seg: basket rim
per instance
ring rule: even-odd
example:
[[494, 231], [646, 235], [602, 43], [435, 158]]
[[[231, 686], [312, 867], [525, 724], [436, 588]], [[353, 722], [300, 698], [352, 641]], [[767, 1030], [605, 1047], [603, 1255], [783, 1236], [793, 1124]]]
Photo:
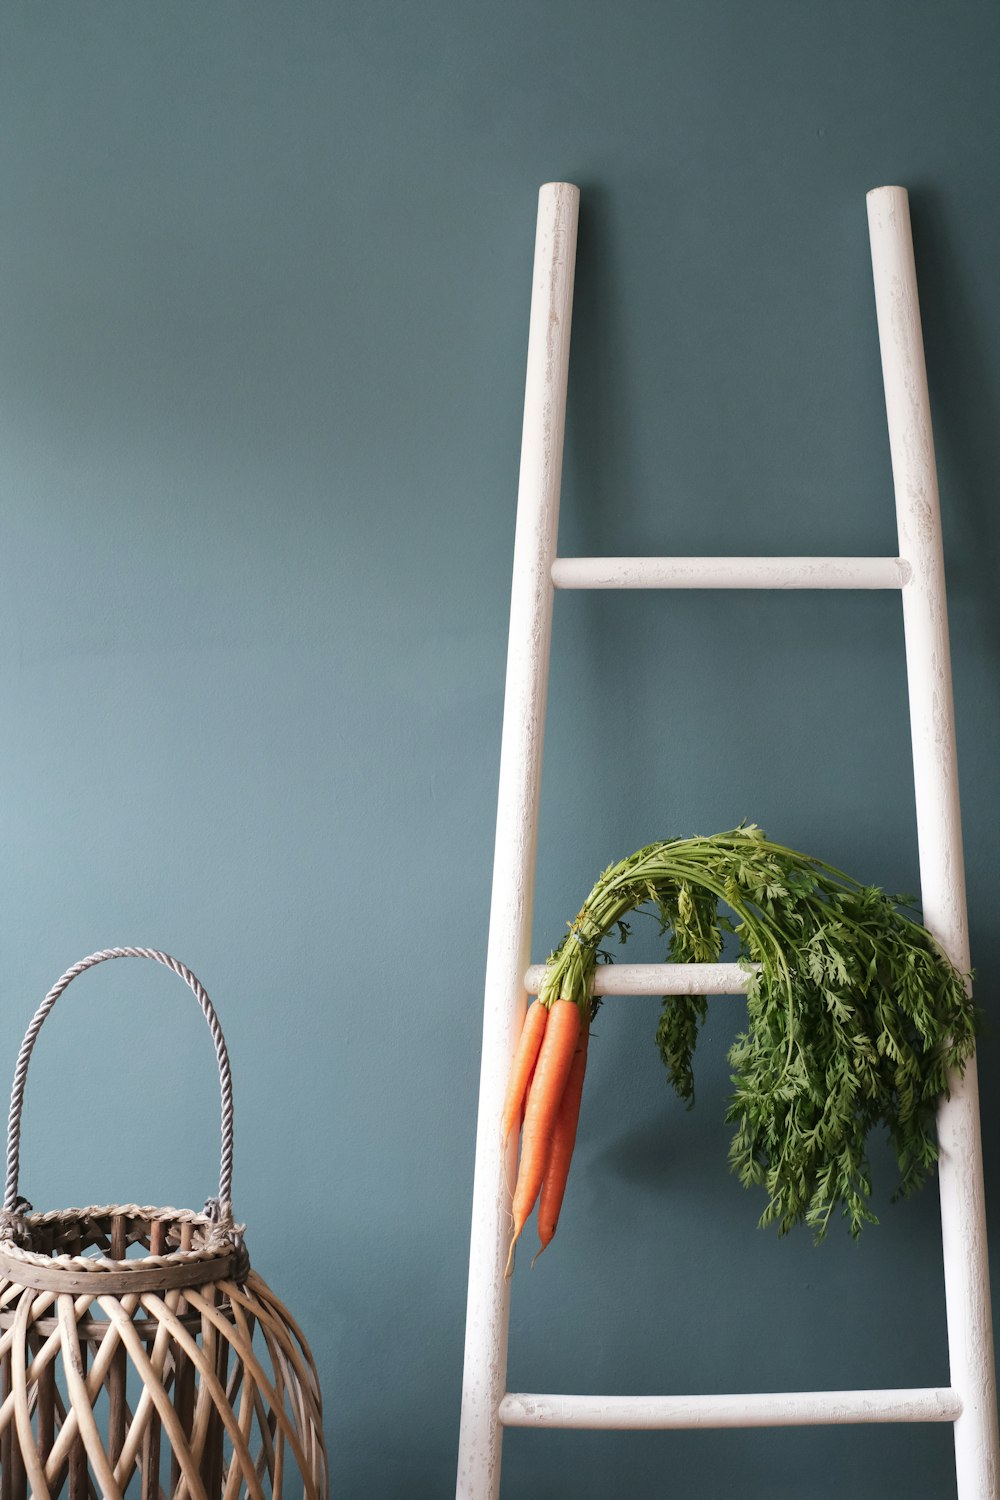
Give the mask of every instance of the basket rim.
[[[249, 1264], [243, 1242], [244, 1225], [235, 1224], [231, 1218], [218, 1219], [211, 1212], [158, 1206], [119, 1203], [39, 1212], [27, 1211], [17, 1215], [17, 1225], [9, 1223], [0, 1227], [0, 1277], [52, 1289], [70, 1279], [76, 1287], [81, 1279], [93, 1286], [95, 1294], [120, 1288], [139, 1290], [138, 1277], [150, 1286], [187, 1285], [223, 1278], [236, 1271], [244, 1273]], [[30, 1237], [33, 1231], [46, 1225], [76, 1223], [113, 1216], [192, 1225], [207, 1232], [205, 1244], [118, 1260], [104, 1255], [45, 1254], [19, 1242], [18, 1235]]]

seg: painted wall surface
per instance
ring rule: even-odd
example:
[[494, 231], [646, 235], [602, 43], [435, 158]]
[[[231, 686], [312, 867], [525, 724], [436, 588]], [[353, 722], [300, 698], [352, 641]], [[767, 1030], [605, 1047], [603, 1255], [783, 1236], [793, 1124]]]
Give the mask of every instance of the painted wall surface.
[[[236, 1195], [254, 1258], [312, 1334], [325, 1384], [334, 1494], [379, 1500], [447, 1496], [454, 1486], [484, 965], [535, 197], [540, 181], [568, 178], [583, 190], [561, 548], [564, 553], [892, 553], [894, 528], [865, 217], [865, 190], [893, 181], [910, 187], [944, 507], [973, 948], [982, 1003], [997, 1016], [1000, 983], [995, 812], [1000, 796], [1000, 448], [998, 10], [986, 0], [543, 3], [13, 4], [0, 25], [0, 1069], [47, 986], [78, 956], [117, 943], [163, 945], [195, 968], [220, 1009], [238, 1086]], [[772, 1237], [726, 1166], [727, 1052], [741, 1003], [716, 1001], [701, 1045], [698, 1108], [688, 1115], [668, 1090], [652, 1045], [657, 1003], [630, 999], [602, 1011], [563, 1228], [533, 1275], [520, 1266], [512, 1305], [511, 1388], [666, 1392], [937, 1384], [947, 1380], [936, 1192], [889, 1208], [890, 1161], [875, 1156], [883, 1223], [860, 1243]], [[536, 955], [544, 956], [604, 864], [652, 838], [759, 820], [772, 834], [896, 891], [917, 885], [899, 603], [895, 595], [678, 594], [558, 598], [537, 896]], [[125, 1198], [198, 1205], [212, 1187], [217, 1153], [214, 1063], [197, 1009], [171, 975], [122, 963], [81, 978], [41, 1038], [27, 1096], [24, 1185], [37, 1207]], [[948, 1427], [629, 1436], [513, 1433], [507, 1442], [504, 1497], [937, 1500], [955, 1493]], [[1000, 1022], [981, 1047], [994, 1281], [1000, 1284]]]

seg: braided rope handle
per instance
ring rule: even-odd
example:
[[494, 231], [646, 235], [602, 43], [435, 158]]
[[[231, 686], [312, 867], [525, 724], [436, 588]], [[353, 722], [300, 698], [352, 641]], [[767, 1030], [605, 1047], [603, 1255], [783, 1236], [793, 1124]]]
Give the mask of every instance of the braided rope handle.
[[214, 1042], [219, 1072], [221, 1096], [221, 1153], [218, 1213], [222, 1220], [230, 1219], [233, 1146], [233, 1096], [230, 1064], [223, 1034], [216, 1013], [204, 988], [194, 974], [176, 959], [160, 951], [146, 948], [122, 947], [99, 951], [85, 958], [67, 970], [48, 993], [33, 1017], [22, 1042], [16, 1063], [9, 1110], [4, 1215], [17, 1212], [21, 1122], [22, 1109], [29, 1062], [39, 1031], [52, 1008], [73, 979], [86, 970], [104, 961], [127, 957], [151, 959], [165, 966], [184, 980], [195, 995], [207, 1021]]

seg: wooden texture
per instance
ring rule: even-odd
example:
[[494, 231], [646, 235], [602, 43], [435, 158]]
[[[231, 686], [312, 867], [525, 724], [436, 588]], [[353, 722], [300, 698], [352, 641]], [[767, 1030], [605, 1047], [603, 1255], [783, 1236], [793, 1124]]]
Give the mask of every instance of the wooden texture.
[[[318, 1376], [307, 1343], [287, 1311], [251, 1269], [230, 1277], [224, 1268], [248, 1263], [238, 1244], [229, 1257], [210, 1254], [201, 1263], [214, 1277], [171, 1285], [171, 1256], [194, 1258], [218, 1227], [205, 1216], [184, 1214], [182, 1223], [171, 1219], [169, 1209], [141, 1222], [131, 1205], [51, 1215], [25, 1217], [32, 1250], [8, 1254], [0, 1281], [0, 1500], [48, 1500], [65, 1493], [73, 1500], [118, 1500], [128, 1492], [153, 1500], [264, 1500], [288, 1490], [309, 1500], [326, 1500], [327, 1471]], [[62, 1259], [109, 1252], [117, 1272], [74, 1270], [85, 1288], [47, 1286], [38, 1248], [44, 1242]], [[148, 1253], [126, 1260], [129, 1245]], [[131, 1288], [115, 1291], [119, 1278]]]
[[947, 1388], [904, 1389], [666, 1396], [595, 1396], [510, 1393], [502, 1401], [499, 1415], [504, 1426], [598, 1430], [652, 1430], [889, 1423], [951, 1422], [961, 1413], [961, 1402], [954, 1391]]
[[579, 199], [579, 189], [568, 183], [549, 183], [540, 189], [535, 247], [505, 697], [484, 1014], [457, 1493], [461, 1500], [497, 1496], [499, 1485], [502, 1431], [497, 1412], [506, 1384], [509, 1283], [503, 1274], [510, 1219], [506, 1186], [514, 1149], [505, 1160], [499, 1126], [507, 1074], [526, 1006], [523, 977], [529, 962], [538, 810], [554, 588], [550, 571], [555, 560], [564, 435]]
[[[31, 1283], [35, 1288], [76, 1295], [88, 1291], [118, 1294], [208, 1284], [232, 1275], [236, 1270], [238, 1258], [235, 1253], [228, 1257], [192, 1264], [140, 1269], [140, 1262], [131, 1262], [136, 1269], [118, 1273], [76, 1269], [54, 1263], [51, 1270], [45, 1267], [31, 1268]], [[24, 1266], [0, 1250], [0, 1277], [12, 1280], [24, 1271]]]
[[[737, 996], [746, 993], [751, 971], [760, 967], [754, 964], [745, 967], [736, 963], [617, 964], [598, 967], [593, 976], [590, 988], [592, 994], [603, 996], [663, 996], [667, 994]], [[528, 995], [537, 995], [546, 971], [545, 965], [539, 964], [528, 968], [524, 977], [524, 984]]]
[[[542, 970], [528, 963], [553, 589], [730, 588], [898, 589], [902, 597], [923, 918], [960, 972], [970, 969], [940, 509], [907, 193], [900, 187], [881, 187], [867, 195], [871, 250], [899, 538], [897, 557], [558, 558], [556, 549], [578, 191], [569, 184], [548, 184], [540, 193], [532, 301], [486, 984], [457, 1494], [458, 1500], [498, 1500], [504, 1426], [657, 1427], [784, 1425], [794, 1422], [953, 1421], [958, 1500], [1000, 1500], [1000, 1463], [976, 1061], [952, 1078], [938, 1114], [939, 1166], [950, 1377], [948, 1384], [915, 1390], [759, 1394], [733, 1397], [519, 1395], [505, 1392], [510, 1294], [500, 1272], [509, 1235], [509, 1173], [504, 1172], [500, 1124], [503, 1093], [528, 991], [537, 991]], [[734, 965], [616, 965], [595, 979], [594, 994], [732, 994], [744, 990], [746, 978]]]
[[[940, 504], [908, 199], [905, 189], [891, 185], [873, 190], [867, 200], [877, 313], [901, 559], [908, 564], [912, 576], [902, 595], [923, 921], [962, 974], [971, 971]], [[958, 1500], [996, 1500], [1000, 1492], [1000, 1461], [977, 1068], [973, 1058], [960, 1076], [954, 1075], [938, 1111], [939, 1165], [945, 1291], [951, 1383], [961, 1398], [962, 1410], [954, 1425]]]
[[908, 582], [909, 567], [898, 557], [564, 557], [555, 559], [550, 573], [556, 589], [764, 589], [783, 590], [806, 589], [900, 589]]

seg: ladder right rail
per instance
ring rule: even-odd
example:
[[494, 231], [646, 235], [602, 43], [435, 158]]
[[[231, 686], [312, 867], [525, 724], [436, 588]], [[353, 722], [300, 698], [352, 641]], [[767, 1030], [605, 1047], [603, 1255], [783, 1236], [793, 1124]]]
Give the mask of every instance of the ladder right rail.
[[[923, 920], [961, 973], [969, 973], [970, 960], [940, 507], [908, 199], [904, 188], [888, 185], [869, 192], [867, 200], [877, 315], [895, 497], [900, 557], [912, 570], [902, 596]], [[938, 1114], [939, 1172], [945, 1290], [951, 1383], [963, 1408], [954, 1425], [959, 1500], [997, 1500], [998, 1464], [997, 1415], [977, 1070], [972, 1058], [961, 1078], [954, 1076]]]

